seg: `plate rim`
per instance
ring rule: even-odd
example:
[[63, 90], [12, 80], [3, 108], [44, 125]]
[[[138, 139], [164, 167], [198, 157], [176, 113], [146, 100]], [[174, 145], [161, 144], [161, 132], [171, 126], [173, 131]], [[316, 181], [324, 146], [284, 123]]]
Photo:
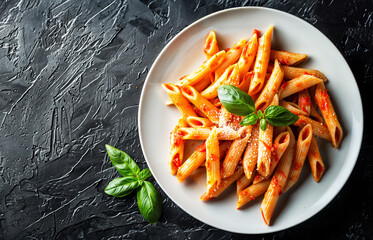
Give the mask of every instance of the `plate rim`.
[[139, 101], [138, 118], [138, 129], [141, 148], [143, 155], [148, 166], [152, 173], [154, 172], [148, 162], [148, 157], [145, 151], [143, 140], [143, 134], [141, 125], [142, 119], [142, 114], [145, 91], [150, 81], [149, 75], [150, 77], [154, 71], [154, 67], [158, 62], [162, 56], [172, 44], [175, 41], [185, 32], [194, 26], [207, 19], [225, 13], [244, 9], [249, 10], [254, 10], [256, 9], [275, 12], [278, 14], [282, 14], [302, 22], [315, 30], [328, 41], [347, 66], [348, 70], [351, 74], [355, 84], [352, 84], [357, 91], [360, 103], [359, 108], [357, 112], [361, 113], [361, 131], [357, 132], [358, 143], [358, 147], [353, 150], [354, 161], [345, 178], [343, 184], [338, 184], [336, 190], [331, 193], [331, 198], [326, 204], [315, 211], [308, 217], [296, 223], [286, 224], [283, 228], [275, 229], [268, 225], [268, 231], [261, 231], [249, 233], [247, 232], [237, 231], [225, 228], [206, 222], [199, 217], [188, 211], [176, 201], [174, 199], [158, 180], [158, 178], [154, 175], [153, 175], [159, 186], [168, 197], [179, 207], [186, 213], [196, 219], [208, 225], [225, 231], [243, 234], [264, 234], [282, 231], [296, 226], [310, 219], [325, 208], [331, 203], [346, 184], [357, 162], [361, 150], [364, 128], [364, 120], [363, 103], [358, 85], [355, 77], [346, 59], [330, 39], [318, 29], [303, 19], [287, 12], [272, 8], [257, 6], [244, 6], [240, 7], [235, 7], [217, 11], [196, 20], [184, 28], [171, 39], [160, 52], [152, 64], [144, 82]]

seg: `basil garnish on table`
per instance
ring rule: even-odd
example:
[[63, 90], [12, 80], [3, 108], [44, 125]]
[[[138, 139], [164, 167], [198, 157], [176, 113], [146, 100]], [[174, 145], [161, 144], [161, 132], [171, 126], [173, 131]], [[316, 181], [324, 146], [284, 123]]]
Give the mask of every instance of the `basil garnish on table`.
[[161, 215], [162, 211], [162, 200], [160, 195], [151, 182], [145, 180], [152, 175], [149, 169], [147, 168], [141, 171], [135, 161], [126, 153], [109, 145], [105, 145], [107, 152], [112, 163], [123, 177], [116, 178], [110, 182], [104, 190], [106, 194], [116, 197], [123, 197], [131, 193], [135, 190], [137, 190], [137, 201], [140, 212], [147, 221], [153, 224], [157, 222]]
[[218, 88], [218, 95], [219, 99], [222, 104], [230, 113], [241, 116], [245, 116], [239, 124], [246, 126], [256, 124], [259, 119], [260, 121], [260, 127], [264, 132], [267, 127], [267, 123], [277, 127], [287, 126], [292, 124], [296, 122], [299, 118], [296, 114], [291, 113], [290, 111], [283, 107], [275, 105], [271, 105], [265, 109], [264, 113], [260, 110], [256, 111], [255, 107], [255, 103], [251, 96], [245, 92], [236, 87], [232, 85], [223, 85]]

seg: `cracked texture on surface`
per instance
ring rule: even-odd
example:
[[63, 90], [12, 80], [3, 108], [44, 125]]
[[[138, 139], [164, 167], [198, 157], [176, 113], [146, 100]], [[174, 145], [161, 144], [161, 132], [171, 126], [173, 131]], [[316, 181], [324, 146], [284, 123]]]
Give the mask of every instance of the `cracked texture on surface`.
[[[191, 217], [177, 206], [161, 191], [164, 207], [163, 215], [158, 223], [154, 225], [147, 223], [138, 211], [135, 194], [117, 199], [104, 194], [103, 190], [108, 182], [118, 175], [105, 153], [104, 144], [108, 143], [125, 151], [135, 159], [142, 169], [146, 167], [138, 137], [137, 114], [140, 95], [145, 78], [155, 58], [169, 41], [186, 26], [206, 15], [223, 9], [240, 6], [262, 6], [278, 9], [300, 17], [313, 25], [326, 35], [343, 54], [355, 75], [364, 103], [371, 102], [369, 94], [373, 89], [373, 1], [299, 1], [293, 0], [271, 1], [237, 1], [219, 0], [215, 1], [199, 0], [194, 1], [138, 0], [88, 1], [8, 0], [0, 2], [0, 137], [0, 239], [149, 239], [207, 239], [247, 239], [245, 235], [229, 233], [209, 226]], [[251, 235], [249, 239], [311, 239], [315, 237], [333, 239], [373, 239], [373, 162], [373, 142], [367, 133], [372, 131], [371, 125], [366, 123], [361, 153], [351, 177], [337, 197], [322, 211], [304, 223], [284, 231], [265, 235]], [[373, 117], [365, 114], [365, 123], [371, 122]], [[367, 112], [369, 105], [365, 103], [363, 111]]]

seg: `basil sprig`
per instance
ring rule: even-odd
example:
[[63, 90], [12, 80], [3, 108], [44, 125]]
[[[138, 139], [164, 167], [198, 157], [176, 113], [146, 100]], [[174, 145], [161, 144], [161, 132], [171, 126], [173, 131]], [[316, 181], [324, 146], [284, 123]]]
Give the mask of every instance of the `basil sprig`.
[[256, 111], [254, 101], [250, 95], [236, 87], [231, 85], [223, 85], [218, 88], [218, 95], [219, 99], [222, 104], [230, 113], [241, 116], [247, 116], [239, 123], [246, 126], [256, 124], [259, 119], [260, 121], [260, 127], [264, 132], [267, 127], [267, 123], [277, 127], [290, 125], [296, 122], [300, 118], [295, 114], [291, 113], [290, 111], [285, 108], [280, 106], [274, 105], [267, 107], [264, 113], [260, 110]]
[[145, 180], [152, 175], [149, 169], [147, 168], [141, 171], [136, 163], [128, 154], [109, 145], [105, 145], [107, 152], [112, 163], [123, 177], [116, 178], [109, 183], [104, 190], [106, 194], [116, 197], [123, 197], [131, 193], [137, 188], [137, 201], [140, 212], [147, 221], [153, 224], [157, 222], [161, 215], [162, 211], [162, 200], [160, 195], [151, 182]]

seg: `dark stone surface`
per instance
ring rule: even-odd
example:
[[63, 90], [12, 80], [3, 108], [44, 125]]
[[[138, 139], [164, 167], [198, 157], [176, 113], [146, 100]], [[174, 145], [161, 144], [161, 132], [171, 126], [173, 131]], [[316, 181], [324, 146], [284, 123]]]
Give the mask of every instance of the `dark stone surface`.
[[[372, 101], [370, 95], [373, 90], [373, 2], [353, 0], [337, 1], [299, 1], [295, 0], [261, 1], [198, 0], [194, 1], [130, 0], [95, 1], [65, 0], [5, 0], [0, 2], [0, 198], [0, 239], [218, 239], [373, 239], [373, 141], [367, 133], [372, 133], [372, 115], [368, 115]], [[227, 8], [250, 5], [270, 7], [294, 14], [312, 24], [320, 30], [336, 45], [348, 62], [356, 78], [363, 99], [366, 125], [361, 152], [355, 168], [349, 180], [337, 197], [322, 211], [304, 223], [284, 231], [265, 235], [239, 235], [213, 228], [193, 218], [179, 208], [161, 191], [164, 202], [163, 215], [157, 224], [149, 225], [138, 212], [135, 193], [123, 198], [113, 198], [103, 193], [103, 189], [109, 181], [118, 175], [105, 154], [104, 144], [108, 143], [122, 149], [134, 157], [142, 168], [146, 166], [140, 146], [137, 130], [137, 114], [140, 95], [145, 78], [152, 63], [167, 42], [186, 26], [205, 15]]]

